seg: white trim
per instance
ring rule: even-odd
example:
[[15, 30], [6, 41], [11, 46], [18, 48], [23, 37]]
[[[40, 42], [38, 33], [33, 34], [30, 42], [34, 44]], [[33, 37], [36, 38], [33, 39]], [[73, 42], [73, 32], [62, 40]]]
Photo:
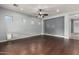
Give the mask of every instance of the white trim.
[[65, 38], [64, 36], [57, 35], [53, 35], [53, 36]]
[[[52, 36], [59, 37], [67, 39], [70, 39], [68, 37], [57, 35], [47, 34], [44, 33], [40, 34], [32, 35], [24, 37], [23, 38], [33, 37], [34, 36], [43, 35], [47, 35]], [[12, 38], [14, 39], [4, 40], [0, 41], [1, 42], [5, 42], [9, 41], [22, 39], [22, 38]]]
[[43, 35], [44, 33], [44, 21], [45, 20], [41, 19], [42, 25], [42, 30], [41, 34]]
[[[42, 34], [30, 34], [32, 35], [27, 35], [29, 36], [25, 35], [23, 37], [13, 38], [12, 40], [24, 38], [28, 38], [29, 37], [41, 35]], [[10, 39], [9, 38], [9, 40], [10, 40]]]
[[24, 37], [16, 38], [4, 40], [0, 41], [1, 42], [5, 42], [15, 40], [19, 40], [19, 39], [31, 37], [40, 35], [42, 34], [35, 34], [37, 35], [32, 35]]
[[44, 33], [39, 34], [42, 35], [44, 35]]
[[46, 34], [45, 35], [53, 36], [58, 37], [59, 37], [67, 39], [69, 39], [69, 38], [64, 36], [58, 35]]
[[64, 34], [65, 38], [68, 38], [69, 40], [70, 32], [70, 24], [69, 15], [65, 15], [64, 20]]
[[1, 41], [0, 42], [6, 42], [8, 40], [3, 40]]

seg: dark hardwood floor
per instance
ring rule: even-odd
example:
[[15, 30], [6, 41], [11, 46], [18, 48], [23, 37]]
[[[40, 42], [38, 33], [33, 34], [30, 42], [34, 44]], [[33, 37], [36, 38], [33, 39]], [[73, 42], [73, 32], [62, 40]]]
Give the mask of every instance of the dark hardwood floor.
[[0, 44], [0, 55], [75, 55], [79, 54], [79, 40], [72, 40], [74, 39], [70, 40], [72, 39], [68, 40], [63, 38], [61, 38], [50, 36], [42, 35], [44, 36], [38, 35], [40, 36], [36, 36], [27, 38], [21, 39], [10, 41], [5, 42], [1, 43]]

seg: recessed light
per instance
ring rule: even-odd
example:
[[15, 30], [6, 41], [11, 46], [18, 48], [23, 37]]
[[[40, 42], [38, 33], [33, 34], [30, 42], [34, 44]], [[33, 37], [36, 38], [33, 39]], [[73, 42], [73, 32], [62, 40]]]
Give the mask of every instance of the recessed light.
[[58, 10], [57, 8], [56, 12], [60, 12], [59, 8]]
[[31, 21], [31, 24], [35, 24], [34, 21]]
[[22, 11], [25, 9], [21, 8], [19, 9]]
[[30, 34], [32, 34], [31, 32]]
[[38, 22], [39, 25], [42, 23]]

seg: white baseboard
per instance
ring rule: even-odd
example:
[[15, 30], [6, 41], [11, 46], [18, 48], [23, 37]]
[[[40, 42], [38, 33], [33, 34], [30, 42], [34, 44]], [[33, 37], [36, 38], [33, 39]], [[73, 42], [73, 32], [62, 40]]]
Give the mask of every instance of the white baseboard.
[[57, 35], [47, 34], [43, 34], [46, 35], [58, 37], [65, 38], [66, 39], [70, 39], [68, 37]]
[[5, 40], [0, 41], [1, 42], [5, 42], [15, 40], [19, 40], [19, 39], [31, 37], [40, 35], [42, 34], [34, 34], [36, 35], [32, 35], [21, 37], [14, 38]]
[[64, 36], [56, 35], [49, 34], [41, 33], [42, 34], [38, 34], [26, 36], [22, 37], [16, 38], [5, 40], [0, 41], [0, 42], [4, 42], [9, 41], [16, 40], [24, 38], [32, 37], [33, 36], [44, 35], [48, 35], [52, 36], [59, 37], [67, 39], [69, 39], [69, 38]]
[[6, 42], [8, 40], [3, 40], [1, 41], [0, 42]]
[[39, 34], [42, 35], [44, 35], [44, 33]]

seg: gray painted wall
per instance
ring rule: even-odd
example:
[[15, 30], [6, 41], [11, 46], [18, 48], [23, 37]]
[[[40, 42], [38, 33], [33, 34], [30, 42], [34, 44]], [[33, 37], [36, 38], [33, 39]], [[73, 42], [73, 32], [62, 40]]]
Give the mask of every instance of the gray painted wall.
[[[42, 21], [40, 19], [34, 18], [24, 14], [19, 13], [12, 11], [2, 8], [0, 8], [0, 41], [2, 41], [6, 40], [7, 36], [7, 34], [12, 34], [12, 39], [24, 38], [27, 37], [36, 35], [40, 35], [42, 32]], [[44, 29], [44, 33], [48, 34], [57, 35], [64, 36], [64, 16], [61, 17], [53, 18], [52, 19], [44, 20], [44, 27], [43, 25]], [[5, 16], [12, 16], [13, 20], [12, 19], [12, 24], [8, 25], [6, 25], [5, 18]]]
[[71, 28], [71, 33], [79, 33], [79, 20], [73, 19], [73, 21], [71, 21], [71, 26], [72, 30]]
[[53, 18], [52, 19], [44, 20], [44, 26], [45, 30], [44, 28], [44, 33], [47, 34], [57, 35], [64, 36], [64, 16], [61, 17]]
[[[19, 13], [12, 11], [6, 9], [0, 8], [0, 41], [6, 40], [6, 35], [10, 33], [12, 34], [14, 39], [17, 38], [22, 38], [34, 35], [41, 34], [42, 30], [42, 26], [41, 21], [42, 20], [38, 19], [28, 16], [24, 14]], [[8, 25], [8, 28], [5, 23], [5, 18], [6, 14], [8, 16], [12, 16], [13, 17], [12, 24], [10, 25]]]

